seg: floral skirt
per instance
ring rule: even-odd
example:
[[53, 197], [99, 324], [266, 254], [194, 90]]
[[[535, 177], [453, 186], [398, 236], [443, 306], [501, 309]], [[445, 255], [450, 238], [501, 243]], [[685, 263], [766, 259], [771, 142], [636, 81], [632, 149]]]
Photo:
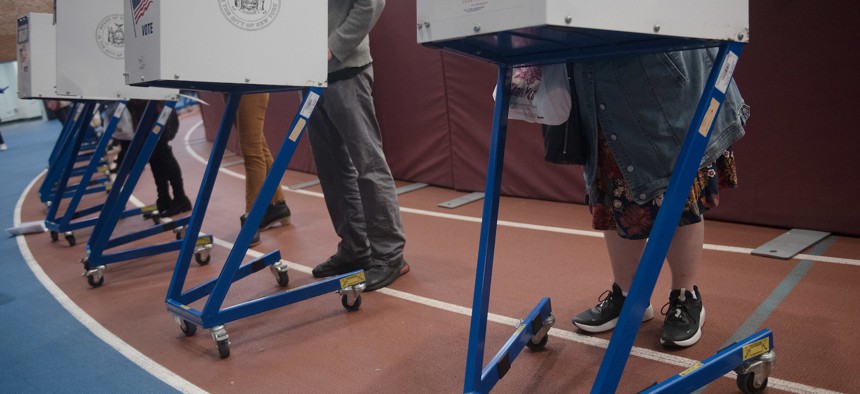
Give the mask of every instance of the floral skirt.
[[[593, 219], [593, 228], [599, 230], [614, 230], [624, 239], [647, 239], [663, 199], [663, 193], [641, 205], [635, 202], [602, 132], [599, 133], [598, 168], [595, 180], [594, 201], [588, 200]], [[737, 177], [734, 156], [730, 147], [713, 163], [699, 170], [681, 216], [679, 226], [701, 222], [703, 213], [719, 204], [719, 188], [737, 188]]]

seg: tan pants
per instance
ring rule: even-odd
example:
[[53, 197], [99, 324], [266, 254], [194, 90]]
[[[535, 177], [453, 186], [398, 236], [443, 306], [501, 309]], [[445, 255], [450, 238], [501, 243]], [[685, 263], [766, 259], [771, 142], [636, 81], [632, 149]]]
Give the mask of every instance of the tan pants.
[[[269, 97], [268, 93], [243, 95], [238, 106], [235, 123], [238, 130], [238, 136], [242, 154], [244, 158], [245, 176], [246, 176], [245, 187], [246, 213], [250, 210], [258, 194], [273, 163], [273, 159], [264, 136], [264, 123]], [[284, 201], [283, 193], [278, 186], [270, 203]]]

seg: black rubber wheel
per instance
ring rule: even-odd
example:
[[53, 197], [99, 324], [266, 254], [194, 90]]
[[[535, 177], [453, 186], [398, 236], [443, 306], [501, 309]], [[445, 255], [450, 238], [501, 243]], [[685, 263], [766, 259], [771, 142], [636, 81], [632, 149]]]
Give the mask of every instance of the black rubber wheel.
[[50, 236], [53, 242], [54, 242], [58, 241], [59, 237], [59, 236], [58, 232], [54, 231], [50, 231]]
[[277, 271], [277, 282], [280, 287], [287, 287], [289, 283], [289, 276], [287, 271]]
[[195, 253], [195, 260], [197, 264], [203, 266], [209, 264], [211, 260], [211, 255], [207, 254], [205, 258], [201, 257], [201, 253]]
[[71, 247], [76, 245], [76, 239], [74, 235], [72, 234], [68, 235], [66, 235], [65, 238]]
[[175, 236], [176, 240], [182, 240], [183, 236], [182, 238], [182, 232], [175, 232]]
[[97, 288], [102, 286], [104, 282], [104, 276], [100, 277], [98, 281], [95, 280], [93, 275], [89, 275], [88, 277], [87, 275], [87, 281], [89, 285], [93, 288]]
[[755, 384], [755, 377], [754, 373], [749, 373], [745, 374], [738, 374], [737, 381], [737, 385], [740, 390], [744, 393], [751, 394], [763, 393], [767, 386], [768, 380], [769, 379], [765, 378], [761, 385], [757, 387]]
[[[185, 336], [190, 337], [190, 336], [194, 336], [197, 330], [197, 326], [195, 324], [188, 321], [184, 319], [182, 319], [180, 325], [181, 330]], [[228, 352], [229, 354], [229, 349]]]
[[548, 335], [544, 335], [542, 339], [537, 343], [535, 343], [531, 340], [527, 341], [526, 344], [527, 347], [532, 350], [539, 350], [545, 347], [548, 342]]
[[156, 215], [154, 216], [151, 217], [151, 218], [154, 224], [156, 225], [160, 224], [160, 217]]
[[217, 345], [219, 356], [223, 359], [229, 357], [230, 354], [229, 341], [225, 339], [226, 340], [217, 341]]
[[361, 295], [357, 296], [353, 304], [352, 305], [348, 304], [348, 296], [344, 293], [341, 298], [342, 303], [343, 307], [349, 311], [355, 311], [359, 310], [360, 307], [362, 302], [362, 298]]

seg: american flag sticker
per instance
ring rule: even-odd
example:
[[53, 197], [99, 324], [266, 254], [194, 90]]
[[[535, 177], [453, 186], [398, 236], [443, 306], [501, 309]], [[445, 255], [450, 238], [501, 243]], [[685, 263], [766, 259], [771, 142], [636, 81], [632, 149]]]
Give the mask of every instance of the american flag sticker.
[[136, 25], [142, 17], [143, 17], [150, 6], [154, 0], [131, 0], [134, 23]]

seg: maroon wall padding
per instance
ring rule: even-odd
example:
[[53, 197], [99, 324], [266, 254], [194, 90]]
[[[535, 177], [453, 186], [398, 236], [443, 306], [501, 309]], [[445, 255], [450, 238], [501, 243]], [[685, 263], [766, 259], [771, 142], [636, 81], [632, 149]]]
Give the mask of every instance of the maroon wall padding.
[[[854, 26], [860, 18], [860, 7], [850, 0], [818, 1], [755, 0], [750, 2], [751, 41], [742, 55], [735, 75], [744, 98], [753, 108], [746, 135], [735, 147], [739, 169], [740, 189], [723, 191], [720, 207], [708, 214], [708, 218], [779, 227], [811, 229], [860, 236], [860, 181], [857, 154], [860, 136], [852, 119], [857, 110], [856, 92], [860, 91], [860, 49], [853, 43], [860, 42], [860, 30]], [[371, 35], [375, 75], [374, 97], [385, 144], [385, 151], [395, 178], [453, 188], [462, 191], [480, 191], [484, 188], [493, 108], [492, 93], [497, 73], [495, 67], [481, 61], [420, 46], [416, 42], [415, 1], [388, 2], [384, 13]], [[582, 203], [584, 188], [580, 167], [555, 165], [545, 163], [539, 126], [512, 120], [509, 125], [502, 194]], [[273, 151], [281, 140], [294, 114], [297, 100], [274, 98], [269, 107], [266, 132]], [[213, 104], [203, 111], [208, 136], [214, 133], [223, 102], [208, 99]], [[303, 145], [290, 167], [297, 170], [313, 172], [309, 149]]]
[[[270, 150], [275, 156], [283, 142], [300, 103], [300, 97], [297, 91], [271, 93], [267, 110], [264, 131]], [[206, 136], [210, 141], [214, 139], [225, 104], [225, 98], [221, 93], [199, 92], [200, 98], [209, 104], [200, 106], [206, 131]], [[288, 167], [298, 171], [315, 173], [316, 170], [310, 148], [306, 138], [302, 138]], [[238, 139], [234, 127], [227, 145], [228, 150], [241, 155]]]
[[738, 65], [736, 77], [743, 96], [752, 106], [746, 137], [736, 145], [740, 189], [725, 192], [720, 206], [710, 218], [780, 227], [812, 229], [860, 236], [860, 166], [857, 153], [860, 139], [854, 119], [858, 110], [857, 93], [860, 89], [860, 52], [856, 44], [860, 39], [860, 29], [855, 25], [860, 18], [860, 9], [855, 1], [843, 0], [822, 2], [809, 0], [796, 1], [756, 0], [750, 2], [751, 37]]
[[446, 187], [454, 187], [447, 107], [444, 70], [441, 51], [424, 48], [416, 44], [414, 1], [388, 1], [383, 14], [371, 34], [371, 45], [374, 62], [374, 100], [383, 137], [386, 156], [396, 179], [418, 181]]

